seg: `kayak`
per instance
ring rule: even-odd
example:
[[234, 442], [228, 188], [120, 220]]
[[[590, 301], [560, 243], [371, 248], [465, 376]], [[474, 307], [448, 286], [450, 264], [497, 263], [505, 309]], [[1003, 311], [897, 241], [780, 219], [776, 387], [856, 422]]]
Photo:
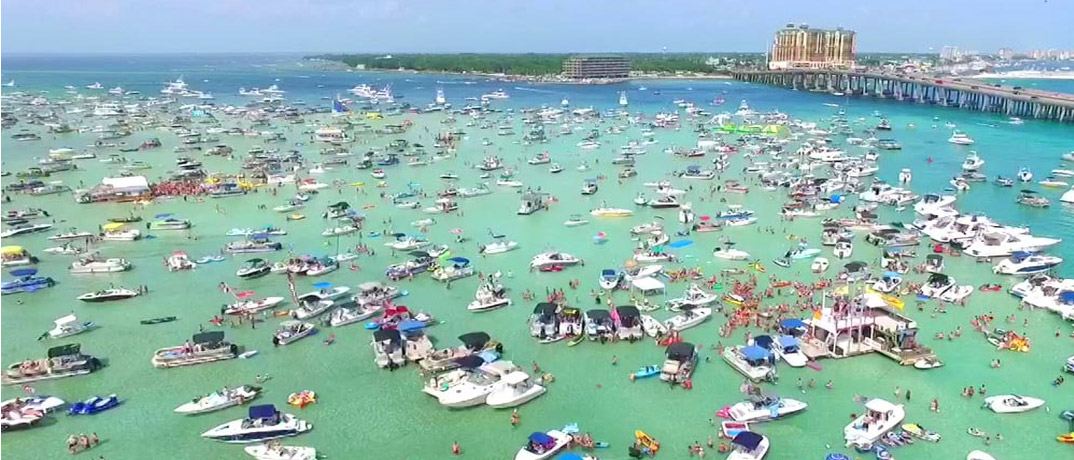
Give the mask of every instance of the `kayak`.
[[636, 440], [643, 446], [647, 448], [654, 454], [658, 452], [660, 448], [660, 444], [654, 439], [650, 436], [644, 432], [640, 430], [635, 430], [635, 436]]
[[633, 375], [637, 378], [646, 378], [654, 376], [660, 373], [660, 367], [655, 365], [650, 365], [638, 369]]

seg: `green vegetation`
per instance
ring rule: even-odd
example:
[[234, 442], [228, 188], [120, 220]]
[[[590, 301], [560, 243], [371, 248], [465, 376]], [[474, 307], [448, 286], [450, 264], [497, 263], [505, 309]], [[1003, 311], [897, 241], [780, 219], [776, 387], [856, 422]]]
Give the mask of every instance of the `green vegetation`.
[[[308, 58], [340, 62], [351, 67], [361, 67], [372, 70], [408, 70], [438, 72], [504, 74], [526, 76], [547, 76], [561, 74], [563, 61], [571, 54], [382, 54], [329, 54], [313, 56]], [[763, 55], [755, 53], [724, 53], [718, 54], [696, 53], [673, 53], [633, 54], [621, 54], [631, 60], [634, 71], [646, 73], [699, 73], [706, 74], [723, 73], [733, 67], [763, 63]]]

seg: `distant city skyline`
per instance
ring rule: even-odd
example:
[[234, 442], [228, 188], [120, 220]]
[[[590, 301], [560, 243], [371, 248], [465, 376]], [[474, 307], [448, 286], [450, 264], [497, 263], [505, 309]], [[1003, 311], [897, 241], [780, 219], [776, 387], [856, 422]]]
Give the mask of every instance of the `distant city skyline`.
[[774, 32], [791, 21], [826, 28], [844, 27], [858, 32], [858, 52], [938, 52], [944, 45], [995, 53], [1001, 48], [1020, 50], [1074, 48], [1068, 24], [1074, 16], [1074, 0], [1033, 0], [1015, 4], [993, 0], [906, 1], [890, 4], [853, 5], [833, 0], [763, 2], [622, 0], [608, 4], [570, 0], [518, 0], [513, 2], [408, 0], [259, 0], [198, 0], [146, 2], [136, 0], [54, 1], [9, 0], [2, 5], [3, 24], [0, 51], [11, 53], [342, 52], [478, 52], [764, 52], [770, 47]]

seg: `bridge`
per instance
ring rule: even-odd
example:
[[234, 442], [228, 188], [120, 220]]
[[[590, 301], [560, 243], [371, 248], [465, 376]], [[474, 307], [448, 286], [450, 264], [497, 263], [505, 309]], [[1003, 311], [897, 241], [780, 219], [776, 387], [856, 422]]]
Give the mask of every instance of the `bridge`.
[[792, 69], [786, 70], [734, 71], [731, 76], [738, 80], [808, 91], [855, 95], [939, 105], [1027, 118], [1043, 119], [1074, 124], [1074, 94], [1060, 93], [1029, 89], [967, 78], [951, 77], [933, 77], [921, 75], [844, 70], [814, 69]]

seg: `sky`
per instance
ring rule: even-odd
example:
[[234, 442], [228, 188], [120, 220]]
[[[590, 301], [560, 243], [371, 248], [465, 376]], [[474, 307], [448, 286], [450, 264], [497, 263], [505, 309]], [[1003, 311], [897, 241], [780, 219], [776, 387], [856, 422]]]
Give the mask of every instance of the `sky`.
[[761, 52], [769, 45], [774, 31], [790, 22], [804, 22], [815, 27], [843, 27], [858, 31], [858, 52], [929, 52], [947, 45], [993, 53], [1002, 46], [1020, 50], [1057, 48], [1074, 50], [1074, 0], [753, 0], [313, 0], [4, 0], [0, 6], [0, 53], [345, 52], [661, 52]]

